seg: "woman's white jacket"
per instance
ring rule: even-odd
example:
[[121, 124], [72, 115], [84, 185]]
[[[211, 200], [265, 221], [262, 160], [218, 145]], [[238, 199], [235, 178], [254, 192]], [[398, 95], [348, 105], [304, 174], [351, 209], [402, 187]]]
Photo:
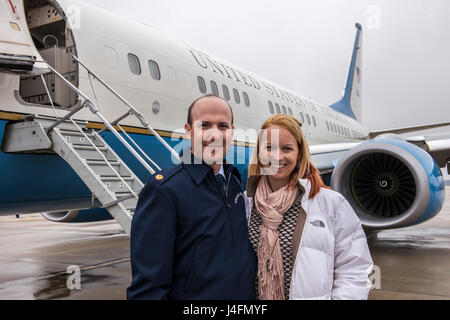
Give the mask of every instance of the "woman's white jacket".
[[[290, 299], [367, 299], [371, 285], [369, 277], [373, 267], [373, 263], [367, 243], [367, 239], [363, 230], [359, 219], [350, 205], [342, 195], [329, 189], [323, 188], [313, 199], [309, 199], [310, 187], [309, 179], [300, 179], [299, 183], [304, 187], [305, 192], [302, 198], [302, 207], [306, 213], [306, 219], [292, 274], [290, 290]], [[249, 222], [254, 199], [248, 197], [247, 208], [247, 218]]]

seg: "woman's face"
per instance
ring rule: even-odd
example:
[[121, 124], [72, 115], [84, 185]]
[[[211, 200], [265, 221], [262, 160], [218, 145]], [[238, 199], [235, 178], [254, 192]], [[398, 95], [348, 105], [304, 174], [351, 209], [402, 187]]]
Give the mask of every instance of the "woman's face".
[[262, 165], [262, 170], [261, 174], [269, 175], [271, 180], [288, 183], [290, 179], [291, 175], [297, 164], [300, 154], [297, 141], [291, 133], [286, 129], [277, 125], [272, 125], [266, 129], [266, 132], [262, 134], [260, 145], [259, 160]]

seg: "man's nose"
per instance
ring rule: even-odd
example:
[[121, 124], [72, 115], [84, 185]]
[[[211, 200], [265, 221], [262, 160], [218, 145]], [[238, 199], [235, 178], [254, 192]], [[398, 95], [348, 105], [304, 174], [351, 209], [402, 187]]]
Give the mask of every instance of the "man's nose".
[[208, 140], [213, 141], [218, 140], [223, 138], [221, 131], [216, 127], [212, 127], [214, 128], [210, 128], [206, 133], [206, 135]]

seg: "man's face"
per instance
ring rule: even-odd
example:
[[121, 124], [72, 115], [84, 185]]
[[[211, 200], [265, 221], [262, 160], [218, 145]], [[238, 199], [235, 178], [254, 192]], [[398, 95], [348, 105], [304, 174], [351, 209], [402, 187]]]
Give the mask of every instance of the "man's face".
[[232, 116], [229, 106], [221, 99], [213, 97], [206, 97], [198, 101], [191, 110], [191, 115], [192, 125], [186, 124], [185, 129], [187, 137], [191, 140], [191, 149], [193, 154], [199, 159], [210, 165], [221, 164], [232, 141], [234, 127], [231, 122]]

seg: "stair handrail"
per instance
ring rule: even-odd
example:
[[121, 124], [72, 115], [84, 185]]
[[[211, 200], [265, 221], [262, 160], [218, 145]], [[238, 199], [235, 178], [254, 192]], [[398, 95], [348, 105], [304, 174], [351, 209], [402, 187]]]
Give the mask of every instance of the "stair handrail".
[[71, 56], [90, 74], [96, 79], [115, 96], [130, 108], [132, 114], [134, 114], [144, 127], [146, 127], [158, 140], [179, 162], [180, 158], [177, 152], [165, 142], [162, 138], [150, 125], [142, 114], [129, 102], [124, 98], [115, 90], [110, 86], [100, 77], [96, 74], [89, 68], [77, 57], [75, 55]]
[[82, 108], [87, 107], [96, 115], [115, 136], [132, 154], [152, 175], [156, 172], [136, 151], [117, 131], [108, 121], [101, 113], [88, 96], [85, 94], [64, 77], [57, 71], [47, 63], [47, 65], [54, 74], [65, 82], [70, 88], [86, 100], [82, 103], [73, 110], [57, 121], [48, 127], [46, 130], [47, 133], [57, 126], [61, 123], [69, 119], [76, 113], [82, 109]]

